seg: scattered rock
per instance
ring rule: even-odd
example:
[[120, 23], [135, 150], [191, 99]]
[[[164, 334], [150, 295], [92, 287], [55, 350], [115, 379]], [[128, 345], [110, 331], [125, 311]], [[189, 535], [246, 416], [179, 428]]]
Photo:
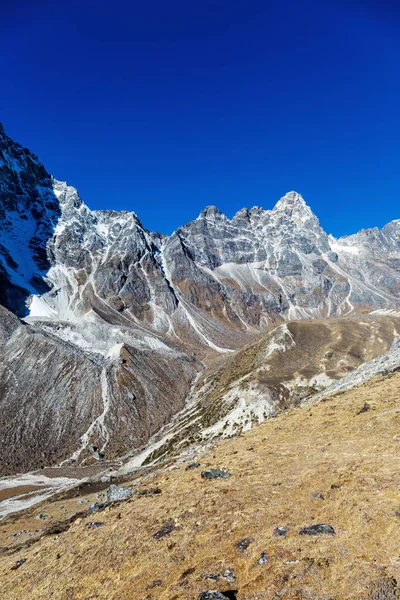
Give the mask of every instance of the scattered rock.
[[324, 500], [324, 496], [320, 493], [312, 493], [312, 497], [316, 499]]
[[26, 530], [22, 530], [18, 532], [15, 532], [17, 533], [11, 535], [10, 537], [13, 539], [15, 539], [24, 534], [27, 533]]
[[201, 477], [205, 479], [225, 479], [231, 477], [231, 473], [230, 473], [225, 469], [209, 469], [211, 470], [206, 470], [201, 472]]
[[181, 580], [184, 579], [195, 572], [197, 570], [193, 567], [192, 567], [190, 568], [189, 568], [182, 573], [180, 577]]
[[371, 408], [370, 404], [367, 402], [365, 402], [363, 407], [359, 410], [358, 415], [366, 412], [370, 410]]
[[131, 496], [131, 489], [122, 487], [117, 485], [111, 485], [107, 491], [107, 503], [110, 503], [123, 500], [129, 499]]
[[257, 561], [254, 566], [261, 565], [267, 563], [269, 559], [268, 558], [267, 554], [264, 552], [262, 552], [258, 560]]
[[104, 483], [109, 483], [111, 481], [111, 477], [109, 476], [102, 476], [101, 478], [101, 482]]
[[22, 559], [17, 560], [13, 566], [12, 565], [11, 570], [17, 570], [21, 565], [25, 563], [27, 559], [26, 558], [22, 558]]
[[[218, 591], [214, 590], [210, 590], [202, 593], [199, 595], [198, 600], [226, 600], [230, 597]], [[233, 597], [234, 598], [236, 596], [231, 596], [231, 598]]]
[[134, 495], [143, 496], [148, 496], [157, 495], [162, 493], [160, 488], [150, 488], [148, 489], [139, 489], [134, 491]]
[[40, 513], [38, 517], [40, 520], [44, 520], [48, 518], [47, 517], [48, 515], [44, 513]]
[[298, 532], [299, 535], [309, 535], [313, 536], [320, 535], [329, 535], [333, 536], [337, 534], [336, 533], [332, 526], [325, 524], [316, 524], [300, 529]]
[[239, 550], [239, 551], [244, 552], [251, 544], [254, 540], [255, 539], [251, 537], [240, 540], [236, 545]]
[[200, 463], [193, 463], [186, 466], [185, 471], [192, 470], [196, 469], [196, 468], [200, 467]]
[[105, 524], [102, 522], [91, 522], [87, 524], [87, 528], [92, 529], [94, 529], [100, 527]]
[[287, 533], [287, 528], [283, 526], [277, 526], [274, 530], [274, 535], [280, 536], [282, 537], [286, 537]]
[[161, 586], [164, 582], [162, 581], [164, 580], [158, 579], [150, 583], [147, 589], [153, 589], [153, 588]]
[[341, 485], [337, 484], [333, 484], [329, 487], [333, 490], [336, 489], [340, 489], [341, 487]]
[[228, 568], [223, 574], [222, 576], [226, 581], [230, 583], [234, 583], [236, 580], [236, 578], [234, 574], [234, 570], [230, 568]]
[[329, 567], [331, 562], [329, 558], [322, 558], [304, 557], [303, 561], [305, 566], [307, 569], [316, 567], [316, 568], [320, 569]]
[[44, 535], [48, 536], [53, 535], [58, 535], [69, 529], [71, 525], [69, 522], [58, 522], [49, 527], [46, 531], [45, 529]]
[[98, 503], [93, 503], [95, 504], [90, 504], [89, 509], [88, 509], [90, 514], [93, 514], [98, 512], [104, 509], [106, 505]]
[[216, 573], [204, 573], [199, 575], [201, 576], [199, 577], [206, 579], [218, 580], [220, 577], [220, 575]]
[[162, 528], [152, 536], [156, 539], [160, 539], [166, 535], [170, 534], [175, 528], [175, 523], [173, 519], [169, 519], [162, 527]]
[[104, 454], [99, 452], [94, 452], [92, 456], [93, 456], [93, 458], [99, 461], [102, 461], [104, 458]]

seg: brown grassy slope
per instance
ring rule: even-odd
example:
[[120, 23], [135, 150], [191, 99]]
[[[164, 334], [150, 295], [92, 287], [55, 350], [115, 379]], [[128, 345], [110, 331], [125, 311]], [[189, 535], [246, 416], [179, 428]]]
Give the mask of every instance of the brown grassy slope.
[[270, 344], [275, 342], [276, 333], [282, 326], [269, 331], [231, 357], [213, 374], [208, 377], [212, 382], [209, 393], [210, 398], [214, 402], [224, 395], [229, 387], [243, 377], [249, 375], [246, 381], [264, 384], [271, 390], [276, 389], [278, 398], [283, 386], [296, 380], [303, 380], [304, 386], [313, 377], [319, 374], [325, 374], [332, 379], [339, 379], [365, 362], [390, 349], [394, 336], [400, 334], [400, 318], [395, 316], [364, 315], [360, 317], [343, 317], [305, 321], [292, 321], [284, 324], [293, 340], [293, 345], [288, 344], [284, 350], [265, 356]]
[[[381, 378], [311, 407], [293, 409], [263, 424], [239, 438], [218, 442], [199, 458], [202, 468], [187, 472], [183, 463], [167, 472], [155, 473], [147, 483], [149, 487], [159, 484], [163, 494], [149, 497], [138, 497], [110, 509], [75, 522], [69, 530], [57, 536], [46, 537], [31, 547], [0, 559], [0, 598], [6, 600], [23, 599], [196, 600], [200, 592], [209, 589], [238, 589], [237, 600], [308, 599], [312, 600], [372, 599], [369, 589], [371, 582], [391, 575], [400, 581], [400, 518], [396, 513], [400, 506], [400, 373]], [[296, 533], [302, 526], [325, 522], [334, 527], [337, 536], [305, 537]], [[228, 480], [206, 481], [201, 479], [200, 472], [205, 467], [227, 467], [233, 475]], [[228, 568], [235, 569], [236, 583], [228, 583], [221, 577], [216, 583], [199, 577], [205, 573], [222, 573]], [[152, 537], [167, 519], [175, 519], [176, 529], [158, 541]], [[247, 536], [255, 540], [244, 553], [237, 550], [236, 543]], [[273, 530], [278, 525], [288, 526], [287, 538], [274, 537]], [[253, 566], [263, 551], [269, 559], [266, 564]], [[28, 559], [18, 570], [10, 570], [16, 559]], [[94, 520], [104, 524], [94, 530], [86, 526]], [[372, 408], [366, 412], [357, 414], [367, 400]], [[324, 499], [314, 498], [313, 493], [323, 494]], [[161, 585], [150, 587], [157, 579]]]

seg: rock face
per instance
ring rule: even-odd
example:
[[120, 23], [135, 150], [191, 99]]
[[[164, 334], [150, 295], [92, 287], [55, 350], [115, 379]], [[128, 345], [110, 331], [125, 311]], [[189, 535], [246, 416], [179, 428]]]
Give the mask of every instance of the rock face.
[[52, 236], [62, 210], [53, 189], [53, 181], [36, 156], [7, 137], [0, 123], [0, 218], [1, 222], [0, 241], [0, 304], [11, 306], [18, 312], [26, 314], [25, 300], [31, 293], [44, 293], [48, 288], [43, 278], [50, 267], [47, 249], [47, 242]]
[[[272, 210], [242, 209], [230, 220], [214, 207], [207, 207], [198, 217], [169, 236], [147, 231], [134, 212], [90, 211], [74, 188], [51, 177], [36, 156], [9, 138], [0, 125], [0, 303], [15, 314], [0, 309], [0, 464], [3, 473], [31, 468], [59, 460], [84, 460], [89, 444], [95, 444], [106, 459], [140, 447], [183, 406], [198, 366], [196, 359], [232, 352], [269, 326], [287, 320], [344, 315], [361, 311], [395, 309], [400, 303], [400, 221], [337, 240], [323, 232], [317, 218], [296, 191], [286, 194]], [[11, 445], [17, 450], [12, 458], [8, 450]]]

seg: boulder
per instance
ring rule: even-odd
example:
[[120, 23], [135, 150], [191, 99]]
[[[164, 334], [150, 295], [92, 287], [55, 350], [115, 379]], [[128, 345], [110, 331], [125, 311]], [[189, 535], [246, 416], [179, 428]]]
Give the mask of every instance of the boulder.
[[110, 503], [123, 500], [129, 499], [131, 496], [131, 489], [122, 487], [117, 485], [112, 485], [108, 488], [107, 495], [107, 503]]

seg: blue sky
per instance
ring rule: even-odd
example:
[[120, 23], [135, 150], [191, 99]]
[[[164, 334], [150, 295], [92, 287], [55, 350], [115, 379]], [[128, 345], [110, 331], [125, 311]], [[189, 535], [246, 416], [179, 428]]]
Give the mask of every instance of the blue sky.
[[398, 2], [365, 0], [193, 0], [104, 1], [100, 0], [20, 1], [2, 6], [0, 63], [1, 69], [0, 119], [9, 135], [35, 152], [53, 175], [75, 186], [89, 207], [135, 210], [147, 228], [167, 233], [196, 216], [205, 205], [215, 204], [230, 217], [242, 206], [261, 205], [269, 209], [285, 192], [294, 189], [302, 193], [328, 232], [340, 235], [400, 218], [399, 188], [400, 10]]

